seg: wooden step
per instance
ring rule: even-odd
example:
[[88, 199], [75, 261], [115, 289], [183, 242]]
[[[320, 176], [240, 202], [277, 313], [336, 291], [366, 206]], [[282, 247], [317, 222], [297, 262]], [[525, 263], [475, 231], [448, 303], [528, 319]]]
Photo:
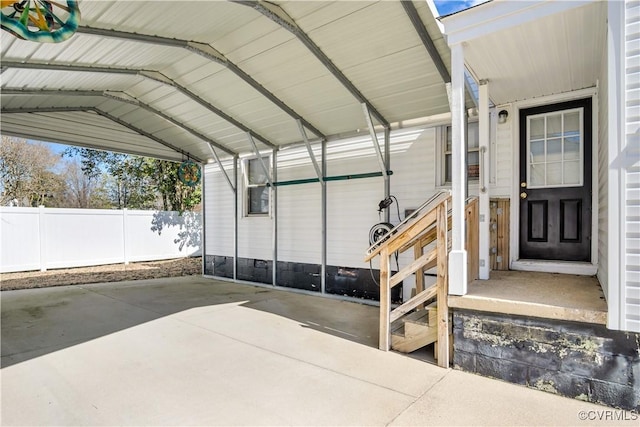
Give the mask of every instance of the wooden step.
[[434, 342], [437, 340], [437, 310], [434, 302], [424, 309], [413, 312], [396, 321], [392, 324], [391, 343], [392, 349], [405, 353], [409, 353]]
[[391, 349], [405, 353], [409, 353], [434, 342], [437, 340], [437, 326], [419, 326], [415, 325], [410, 332], [405, 329], [406, 325], [402, 328], [391, 334]]

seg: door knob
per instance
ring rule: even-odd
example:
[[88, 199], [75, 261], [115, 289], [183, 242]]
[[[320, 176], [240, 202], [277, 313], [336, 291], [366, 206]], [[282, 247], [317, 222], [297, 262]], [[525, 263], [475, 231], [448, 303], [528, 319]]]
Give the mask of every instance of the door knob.
[[526, 199], [527, 197], [527, 193], [525, 192], [521, 192], [520, 195], [521, 199]]
[[520, 184], [522, 188], [526, 188], [527, 187], [527, 183], [525, 182], [521, 182], [521, 184]]

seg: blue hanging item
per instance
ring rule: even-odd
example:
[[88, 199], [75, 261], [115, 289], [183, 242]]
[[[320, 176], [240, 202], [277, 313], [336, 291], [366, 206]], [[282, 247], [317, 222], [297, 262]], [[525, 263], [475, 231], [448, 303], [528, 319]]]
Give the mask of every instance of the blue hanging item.
[[1, 28], [20, 39], [44, 43], [58, 43], [66, 40], [72, 36], [78, 28], [80, 17], [80, 11], [76, 0], [67, 0], [66, 5], [50, 0], [0, 0], [0, 6], [1, 10], [0, 17]]
[[181, 163], [178, 170], [178, 177], [181, 182], [186, 185], [192, 187], [200, 183], [201, 177], [201, 171], [200, 166], [196, 163], [190, 160], [185, 162]]

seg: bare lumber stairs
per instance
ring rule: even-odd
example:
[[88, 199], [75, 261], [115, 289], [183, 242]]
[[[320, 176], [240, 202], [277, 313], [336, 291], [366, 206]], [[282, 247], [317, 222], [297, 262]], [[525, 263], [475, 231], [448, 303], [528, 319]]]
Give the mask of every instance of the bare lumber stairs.
[[[365, 255], [365, 261], [371, 261], [375, 256], [380, 256], [380, 322], [379, 349], [386, 351], [392, 349], [400, 352], [409, 353], [435, 342], [434, 354], [439, 366], [448, 367], [451, 354], [451, 323], [448, 307], [448, 254], [450, 250], [449, 233], [451, 226], [450, 209], [451, 193], [447, 191], [436, 194], [413, 213], [370, 247]], [[471, 199], [466, 204], [467, 239], [469, 281], [477, 278], [478, 263], [477, 258], [477, 199]], [[415, 275], [416, 294], [401, 305], [392, 310], [390, 298], [391, 289], [411, 275]], [[413, 249], [413, 261], [396, 272], [392, 272], [390, 266], [390, 257]], [[428, 287], [425, 286], [424, 272], [436, 269], [436, 283]]]
[[434, 302], [423, 310], [415, 311], [397, 320], [391, 324], [391, 349], [405, 353], [410, 353], [437, 341], [437, 308]]

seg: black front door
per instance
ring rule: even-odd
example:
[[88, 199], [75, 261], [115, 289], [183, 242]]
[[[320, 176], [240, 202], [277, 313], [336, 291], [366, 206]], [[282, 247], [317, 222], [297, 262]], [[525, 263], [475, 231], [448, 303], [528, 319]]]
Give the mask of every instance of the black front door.
[[520, 210], [519, 259], [532, 259], [578, 261], [591, 261], [591, 160], [592, 130], [591, 99], [586, 99], [520, 110]]

